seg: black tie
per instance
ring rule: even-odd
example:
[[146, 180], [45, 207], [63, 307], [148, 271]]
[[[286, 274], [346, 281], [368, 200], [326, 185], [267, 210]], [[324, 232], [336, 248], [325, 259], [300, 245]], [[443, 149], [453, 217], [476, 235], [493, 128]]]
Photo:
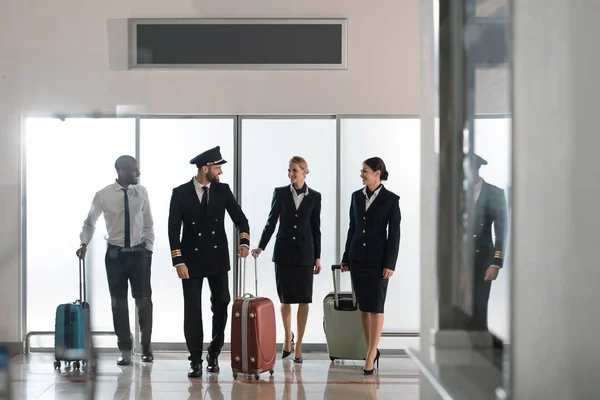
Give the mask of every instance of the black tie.
[[201, 204], [201, 212], [203, 215], [206, 210], [208, 201], [208, 187], [204, 186], [202, 187], [203, 191], [203, 194]]
[[124, 193], [124, 200], [125, 222], [125, 240], [124, 247], [129, 249], [130, 245], [130, 215], [128, 197], [127, 189], [125, 188], [126, 189], [122, 189]]

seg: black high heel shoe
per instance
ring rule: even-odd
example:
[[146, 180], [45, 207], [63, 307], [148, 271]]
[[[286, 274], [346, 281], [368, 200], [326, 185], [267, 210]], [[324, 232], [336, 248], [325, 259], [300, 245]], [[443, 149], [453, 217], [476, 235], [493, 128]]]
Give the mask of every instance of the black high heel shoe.
[[[380, 352], [377, 348], [377, 353], [375, 358], [374, 361], [374, 367], [376, 364], [378, 370], [379, 368], [379, 364]], [[374, 372], [374, 368], [370, 370], [367, 370], [363, 369], [363, 375], [372, 375]]]
[[292, 337], [291, 342], [290, 351], [286, 351], [285, 349], [282, 349], [282, 359], [284, 359], [291, 355], [294, 350], [294, 334], [292, 331]]

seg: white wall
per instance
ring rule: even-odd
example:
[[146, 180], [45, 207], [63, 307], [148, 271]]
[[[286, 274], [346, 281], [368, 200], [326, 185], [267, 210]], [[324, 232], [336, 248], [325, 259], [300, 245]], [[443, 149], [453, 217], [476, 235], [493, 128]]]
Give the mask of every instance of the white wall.
[[[200, 1], [196, 0], [108, 0], [104, 1], [28, 0], [3, 0], [0, 16], [0, 167], [0, 261], [0, 340], [19, 341], [19, 281], [20, 119], [22, 114], [117, 112], [119, 106], [140, 105], [144, 113], [243, 114], [310, 114], [419, 114], [419, 59], [418, 0], [379, 0], [376, 5], [356, 0], [253, 1], [231, 0]], [[122, 68], [125, 58], [125, 19], [132, 17], [348, 17], [348, 71], [127, 71]], [[58, 182], [68, 182], [68, 170], [63, 177], [47, 177]], [[94, 166], [78, 165], [73, 168], [89, 168]]]
[[600, 91], [598, 38], [600, 33], [597, 17], [600, 13], [600, 3], [586, 0], [530, 0], [514, 2], [514, 75], [515, 79], [514, 146], [515, 164], [514, 193], [513, 333], [514, 399], [580, 399], [597, 398], [600, 381], [598, 366], [600, 358], [600, 291], [597, 277], [599, 269], [598, 245], [600, 182], [598, 178], [598, 150], [600, 146], [598, 131], [598, 95]]

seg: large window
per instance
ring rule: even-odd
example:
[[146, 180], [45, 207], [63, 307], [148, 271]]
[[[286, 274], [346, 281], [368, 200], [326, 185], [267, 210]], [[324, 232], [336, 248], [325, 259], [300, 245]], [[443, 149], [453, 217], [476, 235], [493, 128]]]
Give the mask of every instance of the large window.
[[[58, 304], [74, 301], [79, 297], [78, 280], [78, 263], [75, 252], [79, 245], [79, 235], [96, 191], [114, 182], [116, 175], [114, 163], [118, 156], [125, 154], [135, 155], [135, 120], [107, 118], [85, 119], [28, 118], [25, 125], [26, 167], [26, 279], [27, 331], [54, 331], [55, 310]], [[112, 314], [104, 263], [106, 227], [102, 216], [98, 221], [97, 229], [87, 255], [88, 300], [92, 310], [92, 329], [98, 331], [113, 331]], [[41, 336], [32, 338], [32, 347], [53, 347], [54, 341], [52, 336]], [[116, 346], [116, 337], [100, 337], [94, 342], [98, 346]], [[130, 320], [134, 322], [134, 313], [130, 313]], [[135, 305], [130, 300], [130, 310]]]
[[[63, 121], [53, 118], [27, 118], [25, 131], [26, 167], [27, 331], [54, 331], [55, 308], [59, 304], [75, 300], [78, 296], [76, 250], [79, 244], [79, 234], [95, 192], [112, 183], [116, 177], [114, 162], [122, 154], [137, 156], [140, 164], [140, 184], [147, 188], [154, 218], [155, 240], [152, 271], [154, 314], [153, 343], [184, 344], [182, 285], [172, 266], [167, 231], [169, 204], [173, 188], [190, 181], [198, 170], [188, 160], [209, 148], [219, 145], [226, 161], [221, 179], [233, 188], [234, 177], [239, 179], [239, 200], [250, 224], [252, 249], [257, 246], [269, 212], [274, 187], [289, 185], [287, 174], [288, 162], [295, 154], [304, 157], [309, 165], [308, 186], [322, 194], [321, 228], [322, 232], [322, 275], [315, 277], [313, 300], [304, 343], [324, 343], [322, 299], [333, 290], [330, 266], [339, 262], [346, 238], [351, 193], [362, 186], [359, 176], [362, 160], [379, 155], [386, 163], [391, 176], [385, 185], [400, 196], [402, 216], [400, 253], [395, 274], [389, 284], [384, 332], [414, 332], [419, 330], [419, 289], [420, 129], [418, 119], [309, 117], [305, 118], [213, 117], [141, 117], [136, 125], [136, 118], [68, 118]], [[100, 216], [94, 238], [89, 247], [87, 260], [89, 299], [92, 309], [92, 328], [96, 331], [113, 331], [112, 314], [104, 263], [106, 231], [104, 219]], [[275, 235], [259, 259], [258, 295], [270, 297], [279, 309], [272, 259]], [[202, 306], [206, 337], [210, 337], [210, 289], [204, 284]], [[404, 347], [415, 339], [383, 339], [382, 348]], [[234, 255], [235, 230], [229, 217], [225, 220], [231, 254]], [[246, 292], [254, 292], [253, 259], [249, 257]], [[96, 337], [94, 343], [100, 347], [116, 347], [116, 337]], [[32, 339], [32, 347], [53, 347], [53, 337], [41, 337]], [[135, 303], [129, 294], [131, 329], [135, 333]], [[278, 343], [283, 341], [281, 318], [277, 311]], [[342, 290], [349, 290], [349, 276], [342, 276]], [[233, 297], [233, 272], [230, 272], [230, 289]]]
[[[360, 173], [362, 162], [368, 158], [377, 156], [383, 159], [389, 172], [389, 179], [384, 183], [385, 187], [400, 196], [400, 207], [402, 216], [400, 250], [395, 272], [390, 281], [387, 293], [385, 312], [384, 332], [418, 332], [420, 325], [420, 164], [421, 157], [420, 142], [420, 123], [418, 119], [381, 118], [376, 119], [346, 118], [340, 120], [341, 138], [340, 148], [341, 164], [341, 188], [339, 209], [341, 225], [340, 238], [340, 249], [344, 249], [349, 222], [349, 211], [351, 195], [355, 190], [362, 188]], [[403, 339], [391, 342], [385, 340], [381, 347], [388, 345], [395, 347], [416, 343], [416, 339]]]
[[[142, 119], [140, 123], [140, 164], [141, 174], [140, 181], [148, 190], [153, 213], [156, 238], [153, 257], [152, 278], [154, 313], [153, 342], [184, 342], [183, 321], [183, 298], [182, 285], [172, 265], [167, 226], [170, 200], [173, 188], [190, 181], [197, 173], [196, 167], [188, 162], [199, 153], [215, 146], [220, 146], [223, 158], [228, 161], [223, 167], [222, 181], [232, 186], [235, 168], [234, 151], [234, 134], [235, 118], [201, 118], [195, 119]], [[207, 281], [203, 283], [202, 308], [205, 336], [209, 339], [212, 314], [210, 307], [210, 292]], [[230, 219], [226, 217], [225, 222], [231, 254], [234, 244], [233, 225]], [[232, 274], [230, 273], [230, 291], [232, 288]]]
[[[321, 229], [322, 237], [322, 251], [321, 260], [324, 271], [314, 279], [313, 301], [305, 334], [304, 343], [324, 343], [322, 298], [333, 289], [330, 266], [339, 261], [335, 253], [336, 227], [336, 123], [335, 119], [242, 119], [242, 206], [249, 220], [251, 228], [251, 247], [257, 247], [269, 212], [274, 187], [289, 185], [287, 176], [288, 162], [295, 154], [305, 158], [310, 170], [306, 180], [308, 186], [322, 193]], [[276, 234], [259, 258], [258, 287], [259, 295], [271, 298], [278, 309], [279, 301], [276, 288], [272, 255]], [[249, 258], [246, 289], [254, 292], [252, 265]], [[284, 335], [280, 313], [277, 311], [277, 341], [283, 343]], [[296, 329], [295, 317], [292, 324], [292, 330]]]

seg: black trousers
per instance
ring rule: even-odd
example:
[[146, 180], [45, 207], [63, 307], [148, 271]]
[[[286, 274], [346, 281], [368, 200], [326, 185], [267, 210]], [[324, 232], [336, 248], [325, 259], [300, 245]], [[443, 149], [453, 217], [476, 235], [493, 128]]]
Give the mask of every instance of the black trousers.
[[473, 317], [478, 327], [484, 329], [488, 329], [488, 303], [491, 289], [492, 281], [485, 281], [484, 279], [487, 270], [493, 262], [493, 258], [485, 254], [481, 257], [478, 253], [475, 258], [474, 271], [473, 298]]
[[[204, 337], [202, 314], [202, 289], [204, 277], [191, 277], [182, 281], [184, 300], [184, 331], [187, 347], [190, 354], [189, 360], [197, 364], [202, 363], [202, 357]], [[228, 283], [228, 274], [226, 270], [222, 273], [205, 277], [207, 278], [211, 294], [210, 298], [212, 314], [212, 339], [207, 351], [215, 356], [219, 355], [223, 346], [225, 337], [225, 329], [228, 315], [227, 312], [230, 301], [230, 295]]]
[[150, 347], [153, 321], [153, 309], [151, 283], [151, 273], [152, 253], [144, 249], [136, 249], [139, 251], [129, 252], [122, 251], [118, 248], [109, 245], [106, 253], [105, 262], [108, 282], [112, 305], [113, 324], [118, 341], [118, 348], [122, 351], [132, 350], [132, 337], [130, 328], [128, 300], [127, 296], [130, 282], [132, 295], [135, 300], [139, 320], [142, 346], [144, 350]]

